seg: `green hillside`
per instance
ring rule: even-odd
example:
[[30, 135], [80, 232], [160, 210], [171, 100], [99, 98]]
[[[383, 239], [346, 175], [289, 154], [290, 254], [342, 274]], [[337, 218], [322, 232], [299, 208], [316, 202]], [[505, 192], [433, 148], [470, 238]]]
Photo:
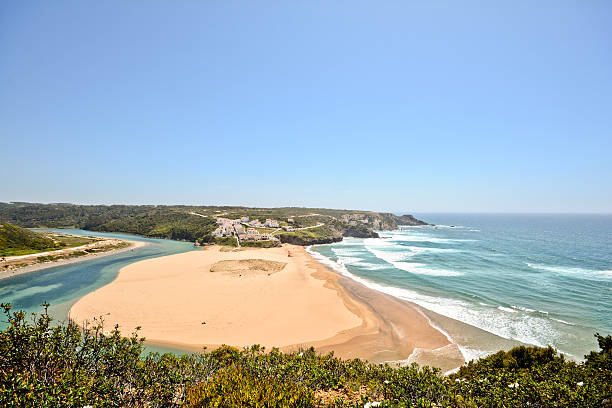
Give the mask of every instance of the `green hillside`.
[[375, 230], [386, 230], [395, 229], [399, 225], [422, 225], [426, 223], [416, 219], [410, 215], [400, 215], [368, 211], [293, 207], [271, 208], [259, 208], [216, 206], [167, 206], [89, 205], [18, 203], [0, 203], [0, 222], [7, 222], [24, 227], [73, 228], [110, 232], [121, 232], [153, 237], [192, 241], [214, 242], [211, 232], [216, 228], [216, 217], [222, 217], [234, 219], [244, 217], [258, 219], [263, 222], [268, 218], [277, 220], [283, 225], [287, 225], [287, 219], [293, 219], [292, 227], [301, 228], [320, 227], [292, 232], [283, 232], [278, 234], [282, 242], [304, 245], [334, 242], [348, 236], [359, 237], [377, 237]]
[[7, 223], [2, 223], [0, 226], [0, 256], [21, 255], [47, 250], [59, 249], [60, 243], [49, 237], [43, 234], [36, 232]]

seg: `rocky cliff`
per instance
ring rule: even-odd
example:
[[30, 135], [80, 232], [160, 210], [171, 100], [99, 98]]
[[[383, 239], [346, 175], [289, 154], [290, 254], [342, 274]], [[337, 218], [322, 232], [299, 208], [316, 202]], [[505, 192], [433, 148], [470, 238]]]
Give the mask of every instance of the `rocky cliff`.
[[343, 237], [342, 235], [333, 236], [329, 237], [306, 237], [288, 234], [278, 234], [281, 243], [286, 243], [296, 245], [308, 246], [309, 245], [328, 244], [336, 242], [342, 241]]
[[427, 223], [417, 219], [411, 215], [403, 215], [399, 216], [391, 213], [367, 212], [357, 212], [353, 213], [345, 214], [339, 219], [350, 227], [365, 227], [374, 230], [392, 230], [397, 229], [399, 225], [408, 225], [412, 226], [421, 225], [430, 225]]
[[342, 235], [345, 237], [366, 238], [377, 238], [379, 237], [378, 233], [374, 232], [373, 229], [368, 227], [364, 225], [348, 225], [344, 230]]

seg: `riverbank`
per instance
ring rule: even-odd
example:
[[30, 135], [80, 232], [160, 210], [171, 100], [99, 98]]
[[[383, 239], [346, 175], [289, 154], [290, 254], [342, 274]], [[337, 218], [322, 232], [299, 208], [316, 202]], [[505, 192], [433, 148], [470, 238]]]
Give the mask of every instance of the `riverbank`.
[[[60, 251], [53, 251], [16, 257], [7, 257], [5, 262], [0, 262], [0, 280], [50, 268], [72, 264], [129, 251], [148, 245], [146, 242], [135, 241], [113, 240], [116, 244], [125, 243], [128, 245], [117, 248], [98, 252], [86, 253], [82, 255], [40, 262], [35, 260], [39, 257], [44, 256], [68, 255], [74, 251], [81, 251], [81, 249], [89, 249], [80, 247], [72, 248], [66, 252], [66, 250]], [[4, 270], [5, 263], [8, 267], [9, 263], [17, 261], [17, 257], [20, 263], [27, 262], [29, 258], [34, 263], [13, 269]], [[114, 242], [108, 245], [114, 245]]]
[[269, 348], [275, 345], [285, 352], [312, 345], [320, 352], [334, 351], [336, 355], [345, 358], [361, 358], [374, 362], [411, 360], [424, 364], [436, 365], [446, 371], [461, 365], [465, 361], [459, 349], [444, 333], [430, 325], [430, 318], [409, 303], [372, 290], [329, 269], [315, 260], [301, 247], [284, 245], [279, 248], [261, 249], [223, 250], [217, 247], [138, 262], [122, 268], [113, 282], [81, 298], [70, 310], [70, 318], [80, 324], [102, 315], [108, 328], [118, 323], [126, 335], [138, 326], [142, 327], [141, 334], [154, 344], [198, 351], [204, 346], [211, 347], [228, 344], [240, 347], [252, 344], [260, 344]]

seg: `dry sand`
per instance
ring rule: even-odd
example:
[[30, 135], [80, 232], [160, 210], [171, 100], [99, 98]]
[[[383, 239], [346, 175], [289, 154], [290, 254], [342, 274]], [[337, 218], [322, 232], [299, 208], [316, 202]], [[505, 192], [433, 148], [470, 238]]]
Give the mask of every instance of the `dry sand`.
[[[119, 324], [122, 331], [126, 334], [141, 325], [141, 334], [152, 342], [196, 351], [203, 346], [213, 347], [223, 344], [242, 346], [257, 344], [289, 351], [313, 345], [321, 352], [334, 351], [336, 355], [346, 358], [361, 358], [376, 362], [405, 360], [433, 364], [447, 371], [464, 363], [461, 352], [443, 333], [431, 326], [429, 318], [411, 304], [372, 290], [329, 270], [314, 260], [302, 247], [285, 245], [279, 248], [224, 251], [216, 247], [137, 262], [121, 269], [115, 281], [81, 298], [71, 309], [70, 318], [78, 323], [102, 316], [108, 326]], [[288, 249], [293, 256], [287, 256]]]

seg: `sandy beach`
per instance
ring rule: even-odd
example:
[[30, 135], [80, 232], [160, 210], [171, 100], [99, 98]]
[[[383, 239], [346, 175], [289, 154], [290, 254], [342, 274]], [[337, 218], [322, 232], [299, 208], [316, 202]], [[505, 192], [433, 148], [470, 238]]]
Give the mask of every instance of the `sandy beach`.
[[[59, 259], [51, 261], [36, 263], [14, 269], [4, 270], [0, 271], [0, 280], [10, 278], [16, 276], [59, 266], [71, 264], [85, 261], [100, 257], [108, 256], [132, 250], [144, 246], [149, 245], [145, 242], [137, 241], [124, 241], [130, 244], [127, 246], [102, 252], [91, 253], [72, 258]], [[5, 264], [14, 263], [16, 259], [22, 259], [18, 262], [25, 262], [30, 258], [34, 259], [40, 256], [49, 255], [59, 255], [70, 252], [66, 250], [58, 250], [24, 256], [12, 257], [6, 257], [6, 262], [0, 262], [0, 268]], [[72, 251], [81, 249], [81, 247], [69, 249]], [[83, 248], [88, 247], [86, 244]]]
[[230, 250], [216, 246], [204, 250], [141, 261], [122, 268], [113, 282], [81, 298], [70, 310], [70, 318], [80, 324], [102, 315], [108, 328], [118, 324], [125, 335], [142, 326], [140, 334], [152, 342], [198, 351], [204, 346], [211, 347], [227, 344], [240, 347], [255, 344], [291, 351], [301, 347], [314, 346], [321, 352], [331, 351], [343, 358], [362, 358], [373, 362], [396, 361], [427, 363], [447, 370], [461, 365], [464, 361], [460, 351], [442, 332], [431, 326], [429, 318], [418, 309], [406, 302], [369, 289], [326, 268], [311, 257], [303, 247], [284, 245], [279, 248]]

